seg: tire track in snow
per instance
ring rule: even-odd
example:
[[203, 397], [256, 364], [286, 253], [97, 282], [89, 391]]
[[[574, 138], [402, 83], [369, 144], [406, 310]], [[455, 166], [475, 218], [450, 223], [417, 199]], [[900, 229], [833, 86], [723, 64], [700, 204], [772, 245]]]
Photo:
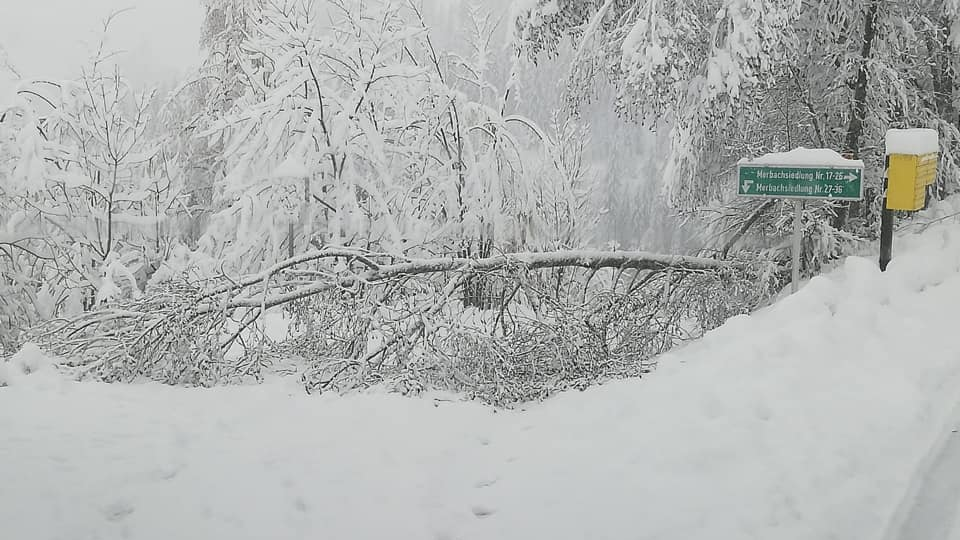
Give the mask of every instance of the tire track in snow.
[[951, 412], [949, 427], [933, 446], [930, 453], [921, 463], [909, 486], [905, 497], [888, 528], [885, 540], [960, 540], [960, 530], [956, 530], [957, 518], [960, 511], [960, 402]]

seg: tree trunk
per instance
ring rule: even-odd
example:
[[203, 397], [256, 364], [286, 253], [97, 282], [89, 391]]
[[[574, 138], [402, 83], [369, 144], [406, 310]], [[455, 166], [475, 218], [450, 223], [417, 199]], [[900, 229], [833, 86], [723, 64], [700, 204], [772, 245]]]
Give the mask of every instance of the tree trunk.
[[[331, 290], [349, 290], [360, 284], [381, 284], [393, 280], [420, 275], [452, 272], [465, 277], [458, 280], [458, 288], [462, 288], [468, 277], [488, 272], [521, 266], [531, 270], [566, 268], [600, 269], [609, 268], [647, 270], [657, 271], [670, 269], [693, 272], [716, 271], [748, 267], [748, 263], [704, 258], [631, 251], [566, 251], [517, 253], [480, 258], [462, 257], [449, 257], [430, 259], [412, 259], [386, 264], [377, 264], [369, 253], [347, 248], [327, 248], [302, 254], [281, 262], [256, 275], [248, 277], [201, 295], [196, 300], [195, 309], [199, 312], [246, 307], [265, 309]], [[281, 280], [271, 278], [282, 271], [307, 262], [333, 259], [340, 257], [361, 263], [368, 270], [320, 279], [314, 282], [292, 288]], [[220, 294], [228, 294], [229, 300], [211, 300]], [[272, 288], [269, 292], [261, 287], [266, 280]]]
[[[940, 21], [935, 35], [927, 37], [927, 51], [933, 61], [930, 65], [932, 86], [934, 91], [935, 104], [938, 116], [953, 125], [958, 125], [958, 118], [954, 100], [956, 82], [954, 64], [954, 49], [950, 40], [951, 24], [949, 18], [943, 17]], [[942, 175], [938, 175], [937, 179], [928, 195], [941, 199], [945, 196], [945, 183]]]
[[[856, 79], [853, 84], [853, 99], [850, 110], [850, 118], [844, 142], [844, 151], [854, 159], [860, 159], [860, 146], [863, 133], [867, 110], [866, 103], [867, 99], [869, 78], [868, 63], [872, 53], [872, 47], [876, 34], [876, 25], [879, 8], [880, 0], [872, 0], [869, 4], [865, 15], [861, 49]], [[843, 229], [847, 222], [849, 211], [849, 204], [843, 203], [838, 206], [833, 225], [838, 229]]]

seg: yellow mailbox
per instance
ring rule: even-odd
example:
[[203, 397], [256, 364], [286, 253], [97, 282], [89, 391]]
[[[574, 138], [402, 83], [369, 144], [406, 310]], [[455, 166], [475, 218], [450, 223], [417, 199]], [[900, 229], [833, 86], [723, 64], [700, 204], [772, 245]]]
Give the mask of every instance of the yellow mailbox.
[[939, 156], [938, 152], [939, 148], [938, 135], [935, 130], [923, 129], [907, 129], [903, 130], [888, 130], [886, 143], [888, 161], [887, 178], [887, 208], [891, 210], [916, 211], [924, 207], [926, 188], [935, 181]]
[[938, 158], [938, 153], [930, 153], [922, 155], [892, 154], [889, 157], [887, 203], [887, 208], [894, 210], [916, 211], [923, 208], [925, 199], [926, 188], [933, 183], [936, 177]]

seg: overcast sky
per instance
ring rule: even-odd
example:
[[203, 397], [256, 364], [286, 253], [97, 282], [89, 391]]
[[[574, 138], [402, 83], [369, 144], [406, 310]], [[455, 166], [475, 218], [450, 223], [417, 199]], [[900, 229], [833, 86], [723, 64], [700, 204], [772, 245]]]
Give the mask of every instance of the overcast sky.
[[[118, 59], [125, 76], [138, 87], [167, 83], [174, 84], [199, 63], [199, 31], [204, 13], [199, 0], [0, 0], [0, 103], [15, 84], [4, 68], [3, 49], [23, 79], [47, 78], [56, 79], [75, 78], [89, 61], [102, 33], [103, 22], [111, 12], [132, 7], [118, 16], [111, 25], [108, 35], [108, 48], [125, 51]], [[424, 0], [428, 22], [434, 26], [433, 36], [441, 46], [461, 42], [461, 26], [465, 24], [463, 5], [467, 0]], [[494, 13], [505, 14], [514, 0], [476, 0], [477, 4]]]
[[[202, 18], [202, 10], [198, 0], [0, 0], [0, 44], [6, 51], [10, 61], [25, 78], [72, 78], [79, 74], [80, 68], [91, 55], [101, 34], [103, 21], [112, 11], [127, 8], [134, 8], [120, 15], [114, 21], [109, 32], [108, 46], [116, 50], [126, 51], [118, 60], [126, 76], [137, 85], [151, 85], [175, 80], [198, 63], [199, 51], [199, 28]], [[10, 86], [9, 77], [0, 77], [0, 96]]]

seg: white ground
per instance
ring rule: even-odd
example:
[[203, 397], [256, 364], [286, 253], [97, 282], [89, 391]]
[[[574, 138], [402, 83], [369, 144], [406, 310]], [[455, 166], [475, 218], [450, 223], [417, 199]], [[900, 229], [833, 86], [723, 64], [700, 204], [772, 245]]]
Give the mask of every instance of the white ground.
[[[345, 397], [303, 395], [291, 380], [250, 387], [204, 390], [66, 382], [47, 367], [37, 351], [27, 347], [0, 375], [9, 386], [0, 390], [0, 538], [13, 540], [162, 539], [518, 539], [655, 539], [662, 540], [943, 538], [950, 532], [960, 486], [948, 478], [960, 476], [949, 440], [960, 392], [960, 225], [947, 218], [916, 235], [898, 238], [889, 272], [880, 275], [873, 259], [851, 258], [833, 273], [812, 280], [797, 294], [753, 316], [736, 318], [704, 339], [662, 359], [660, 371], [649, 377], [564, 395], [519, 412], [497, 412], [478, 404], [374, 394]], [[960, 210], [958, 203], [941, 207], [939, 216]]]

